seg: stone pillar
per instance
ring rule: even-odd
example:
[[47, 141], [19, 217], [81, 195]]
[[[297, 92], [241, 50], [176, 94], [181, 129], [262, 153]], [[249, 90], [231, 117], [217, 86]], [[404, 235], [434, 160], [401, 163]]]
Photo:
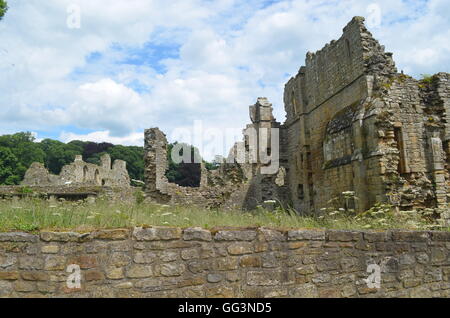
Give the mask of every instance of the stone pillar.
[[101, 167], [107, 171], [111, 170], [111, 158], [109, 154], [105, 154], [100, 158], [101, 162]]
[[168, 193], [168, 180], [165, 174], [168, 168], [167, 155], [167, 139], [164, 133], [158, 128], [152, 128], [145, 131], [144, 165], [145, 169], [144, 171], [145, 191], [148, 196], [158, 202], [167, 202], [171, 199]]
[[202, 162], [201, 165], [201, 173], [200, 188], [203, 188], [208, 187], [208, 171], [204, 162]]
[[433, 174], [435, 186], [436, 199], [436, 203], [438, 208], [443, 208], [447, 207], [447, 191], [445, 175], [444, 166], [444, 154], [442, 142], [440, 138], [435, 136], [435, 137], [430, 138], [431, 152], [432, 156]]

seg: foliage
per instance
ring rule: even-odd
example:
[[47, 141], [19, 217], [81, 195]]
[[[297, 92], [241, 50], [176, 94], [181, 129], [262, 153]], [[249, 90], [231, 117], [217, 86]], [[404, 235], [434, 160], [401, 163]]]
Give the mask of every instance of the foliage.
[[6, 1], [4, 0], [0, 0], [0, 20], [2, 19], [8, 9], [8, 6]]
[[131, 146], [127, 146], [117, 145], [108, 149], [107, 151], [110, 155], [112, 160], [122, 160], [127, 162], [127, 168], [131, 179], [140, 180], [144, 180], [144, 151], [143, 147]]
[[9, 148], [3, 147], [0, 146], [0, 184], [8, 185], [12, 185], [16, 184], [18, 177], [15, 173], [16, 169], [17, 171], [18, 162], [17, 158], [12, 152]]
[[17, 189], [17, 191], [18, 193], [23, 194], [32, 194], [34, 193], [32, 189], [26, 186], [24, 186]]
[[55, 174], [59, 174], [63, 166], [71, 163], [75, 158], [75, 156], [81, 154], [84, 148], [75, 143], [71, 143], [65, 144], [59, 141], [54, 140], [50, 139], [45, 139], [39, 144], [45, 153], [46, 156], [44, 161], [45, 165], [51, 173]]
[[418, 85], [421, 89], [429, 88], [433, 83], [436, 77], [428, 74], [422, 74], [421, 77], [421, 79]]
[[[168, 145], [168, 170], [166, 174], [169, 182], [175, 183], [181, 186], [188, 187], [199, 187], [201, 179], [201, 164], [195, 162], [201, 162], [201, 158], [199, 154], [199, 150], [191, 145], [183, 144], [179, 144], [177, 142]], [[183, 157], [183, 149], [191, 149], [191, 163], [187, 163], [183, 162], [179, 163], [175, 163], [173, 160], [172, 155], [173, 148], [178, 145], [180, 145], [183, 147], [180, 151], [179, 155]]]
[[318, 218], [323, 221], [325, 226], [335, 226], [344, 227], [344, 224], [356, 224], [361, 225], [362, 229], [387, 229], [394, 228], [423, 229], [439, 229], [443, 227], [435, 209], [430, 209], [407, 211], [397, 211], [392, 205], [381, 203], [376, 203], [373, 207], [366, 211], [358, 214], [353, 207], [354, 202], [358, 200], [354, 192], [348, 191], [329, 201], [329, 207], [322, 209], [322, 215]]
[[423, 74], [421, 75], [422, 79], [421, 77], [421, 82], [428, 84], [431, 84], [433, 82], [434, 78], [435, 77], [429, 74]]
[[31, 133], [16, 133], [18, 134], [0, 136], [0, 146], [3, 150], [3, 163], [0, 167], [0, 179], [0, 184], [12, 185], [17, 184], [22, 180], [28, 167], [34, 162], [44, 163], [45, 153], [37, 143], [33, 143], [35, 139]]
[[[113, 202], [98, 200], [94, 203], [82, 201], [74, 202], [61, 201], [51, 202], [30, 197], [17, 201], [0, 200], [0, 231], [68, 230], [73, 231], [89, 231], [101, 228], [118, 228], [147, 225], [152, 226], [167, 226], [190, 227], [197, 226], [207, 228], [213, 228], [219, 226], [242, 227], [269, 227], [288, 228], [326, 228], [346, 230], [383, 229], [403, 229], [422, 230], [429, 229], [434, 224], [425, 222], [413, 224], [400, 217], [387, 218], [385, 222], [373, 222], [385, 217], [385, 212], [378, 214], [381, 206], [366, 215], [367, 219], [339, 216], [320, 218], [312, 216], [300, 216], [295, 213], [279, 208], [274, 211], [270, 211], [260, 208], [254, 211], [233, 211], [209, 210], [191, 206], [172, 206], [153, 204], [142, 202]], [[139, 198], [140, 194], [136, 194], [135, 198]]]
[[356, 214], [354, 207], [356, 202], [359, 199], [355, 196], [355, 192], [351, 191], [347, 191], [342, 193], [338, 196], [328, 201], [328, 207], [322, 209], [321, 211], [324, 213], [323, 218], [328, 217], [333, 217], [337, 216], [346, 217], [354, 217]]
[[141, 190], [136, 190], [133, 194], [134, 197], [136, 201], [136, 204], [140, 205], [141, 204], [144, 202], [145, 198], [144, 192]]

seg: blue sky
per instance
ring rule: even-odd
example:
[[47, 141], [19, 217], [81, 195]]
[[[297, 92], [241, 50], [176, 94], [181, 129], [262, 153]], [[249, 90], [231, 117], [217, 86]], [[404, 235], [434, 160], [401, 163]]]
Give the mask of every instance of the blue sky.
[[[257, 97], [266, 96], [274, 105], [274, 111], [278, 121], [284, 121], [282, 97], [284, 84], [303, 65], [307, 51], [318, 50], [331, 40], [339, 38], [345, 25], [356, 15], [365, 16], [370, 31], [394, 56], [398, 69], [414, 76], [450, 71], [450, 2], [446, 0], [385, 0], [375, 1], [353, 0], [282, 0], [276, 1], [240, 0], [130, 0], [126, 1], [78, 0], [9, 0], [10, 10], [0, 24], [1, 41], [0, 46], [0, 91], [1, 97], [0, 134], [31, 130], [40, 138], [49, 137], [66, 141], [77, 139], [112, 142], [130, 145], [142, 145], [143, 129], [160, 126], [171, 140], [174, 130], [191, 127], [195, 120], [201, 120], [205, 128], [242, 129], [248, 121], [248, 105], [253, 104]], [[80, 8], [80, 29], [67, 28], [68, 7], [74, 4]]]

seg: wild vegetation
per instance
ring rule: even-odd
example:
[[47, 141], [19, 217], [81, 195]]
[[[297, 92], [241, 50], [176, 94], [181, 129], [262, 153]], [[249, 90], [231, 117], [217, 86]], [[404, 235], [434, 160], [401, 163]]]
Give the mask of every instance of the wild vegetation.
[[348, 210], [335, 210], [331, 208], [317, 216], [299, 216], [293, 211], [278, 208], [273, 211], [260, 207], [252, 212], [210, 210], [189, 206], [173, 206], [143, 203], [142, 196], [137, 194], [135, 203], [115, 203], [104, 200], [99, 200], [95, 203], [84, 202], [46, 201], [31, 197], [20, 200], [3, 200], [0, 204], [0, 231], [24, 231], [31, 232], [41, 230], [66, 230], [84, 232], [100, 229], [140, 226], [167, 226], [190, 227], [197, 226], [205, 228], [210, 228], [227, 226], [238, 227], [257, 227], [261, 226], [283, 228], [324, 228], [361, 230], [374, 229], [403, 229], [420, 230], [445, 229], [422, 213], [396, 212], [389, 206], [381, 204], [362, 214], [357, 214]]
[[8, 6], [6, 1], [2, 0], [0, 0], [0, 20], [2, 19], [8, 9]]

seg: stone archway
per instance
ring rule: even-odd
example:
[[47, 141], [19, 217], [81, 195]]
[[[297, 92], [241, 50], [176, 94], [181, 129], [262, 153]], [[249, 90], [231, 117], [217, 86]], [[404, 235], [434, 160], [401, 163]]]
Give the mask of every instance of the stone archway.
[[94, 176], [94, 180], [96, 185], [102, 185], [102, 181], [100, 177], [100, 173], [98, 169], [96, 169], [95, 172]]
[[84, 166], [83, 169], [83, 182], [87, 182], [88, 180], [88, 174], [89, 170], [87, 166]]

